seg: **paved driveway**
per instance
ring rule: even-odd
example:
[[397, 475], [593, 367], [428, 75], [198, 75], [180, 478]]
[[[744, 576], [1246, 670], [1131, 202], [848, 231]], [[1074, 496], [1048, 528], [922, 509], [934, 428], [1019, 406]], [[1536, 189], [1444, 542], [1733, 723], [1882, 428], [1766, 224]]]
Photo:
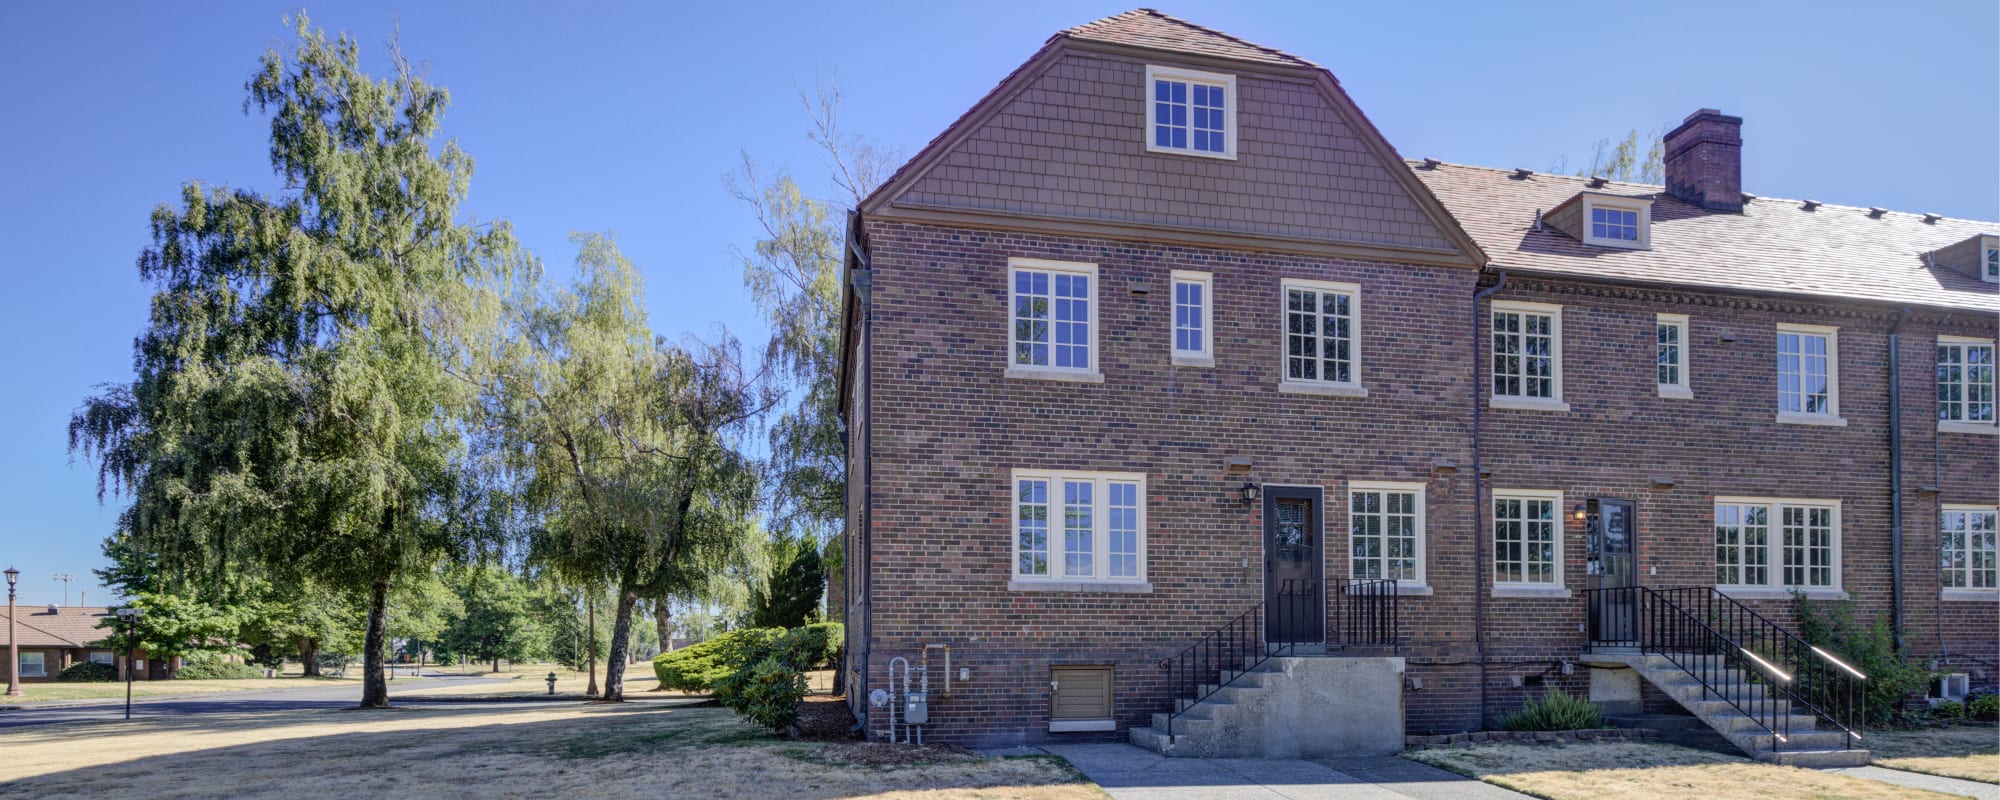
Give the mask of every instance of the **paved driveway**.
[[[168, 716], [350, 707], [360, 702], [361, 686], [357, 684], [329, 687], [219, 693], [189, 697], [153, 699], [135, 698], [132, 705], [132, 716]], [[123, 719], [124, 699], [111, 700], [52, 704], [48, 706], [25, 705], [16, 710], [0, 710], [0, 728], [67, 722]], [[508, 679], [442, 675], [417, 679], [401, 677], [390, 683], [391, 700], [449, 686], [509, 683]]]
[[1526, 796], [1423, 764], [1394, 757], [1335, 759], [1219, 759], [1167, 758], [1129, 744], [1044, 745], [1043, 750], [1064, 757], [1118, 800], [1387, 800], [1531, 800]]

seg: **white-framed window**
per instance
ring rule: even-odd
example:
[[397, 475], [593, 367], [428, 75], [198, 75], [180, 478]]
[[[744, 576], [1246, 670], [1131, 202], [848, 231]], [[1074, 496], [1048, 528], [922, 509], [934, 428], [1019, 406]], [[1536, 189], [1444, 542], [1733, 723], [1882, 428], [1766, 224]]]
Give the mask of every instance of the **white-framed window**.
[[1561, 346], [1561, 305], [1497, 301], [1492, 304], [1491, 323], [1492, 405], [1499, 407], [1538, 408], [1568, 410], [1562, 401]]
[[1175, 364], [1202, 366], [1212, 365], [1214, 361], [1212, 323], [1212, 276], [1205, 272], [1174, 270], [1172, 276], [1173, 328], [1172, 356]]
[[45, 653], [39, 652], [19, 652], [19, 669], [18, 676], [23, 677], [47, 677]]
[[1984, 281], [2000, 283], [2000, 244], [1988, 243], [1983, 246], [1983, 258], [1982, 277]]
[[115, 665], [116, 660], [115, 655], [112, 651], [95, 651], [88, 652], [87, 659], [89, 663], [108, 665]]
[[1149, 109], [1146, 142], [1149, 151], [1232, 159], [1236, 158], [1236, 79], [1231, 75], [1149, 65], [1146, 70], [1146, 96]]
[[1650, 201], [1642, 198], [1613, 197], [1586, 193], [1583, 197], [1584, 242], [1591, 245], [1635, 249], [1643, 249], [1650, 246]]
[[1955, 337], [1940, 337], [1937, 344], [1936, 369], [1937, 415], [1941, 430], [1988, 432], [1996, 425], [1996, 397], [1995, 342], [1990, 340]]
[[1562, 492], [1556, 491], [1495, 489], [1492, 500], [1492, 554], [1493, 574], [1496, 591], [1509, 587], [1530, 588], [1563, 588], [1562, 558], [1563, 545]]
[[1143, 582], [1145, 575], [1145, 475], [1136, 473], [1106, 473], [1016, 469], [1012, 474], [1013, 572], [1015, 580]]
[[1425, 543], [1425, 486], [1420, 483], [1350, 482], [1349, 487], [1349, 527], [1350, 579], [1354, 581], [1396, 579], [1399, 589], [1426, 586]]
[[1282, 283], [1283, 362], [1280, 387], [1311, 391], [1322, 388], [1358, 392], [1361, 388], [1360, 331], [1360, 286], [1353, 284], [1286, 278]]
[[1092, 378], [1101, 376], [1098, 367], [1097, 265], [1088, 263], [1015, 258], [1009, 260], [1010, 334], [1009, 375], [1013, 377]]
[[1716, 585], [1721, 588], [1832, 590], [1841, 589], [1840, 502], [1833, 500], [1804, 500], [1761, 498], [1718, 497], [1715, 502]]
[[1690, 323], [1688, 315], [1670, 314], [1657, 314], [1656, 319], [1656, 367], [1658, 392], [1660, 396], [1688, 398], [1692, 396], [1688, 367], [1689, 363], [1688, 352]]
[[1944, 505], [1941, 514], [1940, 527], [1941, 585], [1946, 589], [1992, 592], [2000, 589], [2000, 570], [1996, 569], [1996, 537], [2000, 532], [2000, 513], [1992, 506]]
[[1833, 327], [1779, 324], [1776, 333], [1778, 421], [1820, 423], [1839, 422], [1838, 365], [1838, 329]]

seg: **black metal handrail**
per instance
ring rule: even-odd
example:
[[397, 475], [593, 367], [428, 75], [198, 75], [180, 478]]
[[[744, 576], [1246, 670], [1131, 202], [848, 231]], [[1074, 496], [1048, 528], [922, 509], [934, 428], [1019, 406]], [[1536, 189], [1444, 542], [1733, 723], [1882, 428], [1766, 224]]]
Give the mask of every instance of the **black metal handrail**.
[[[1166, 736], [1172, 737], [1174, 721], [1186, 711], [1274, 656], [1294, 653], [1295, 642], [1270, 642], [1266, 634], [1265, 603], [1259, 602], [1250, 609], [1210, 632], [1182, 651], [1161, 661], [1160, 669], [1166, 673], [1169, 702]], [[1287, 614], [1299, 613], [1296, 608], [1285, 610]]]
[[1773, 737], [1773, 750], [1781, 749], [1791, 734], [1790, 723], [1792, 706], [1790, 685], [1794, 677], [1729, 638], [1700, 615], [1673, 602], [1667, 594], [1641, 588], [1638, 596], [1647, 601], [1642, 607], [1642, 639], [1645, 652], [1659, 654], [1695, 678], [1707, 700], [1711, 695], [1737, 709]]
[[1337, 584], [1334, 590], [1333, 629], [1328, 638], [1329, 644], [1342, 646], [1373, 645], [1400, 646], [1400, 636], [1397, 580], [1392, 579]]
[[1848, 748], [1862, 736], [1862, 726], [1865, 720], [1866, 676], [1842, 659], [1810, 643], [1780, 625], [1710, 586], [1654, 590], [1661, 597], [1699, 614], [1738, 646], [1748, 649], [1793, 678], [1785, 686], [1791, 700], [1845, 733]]

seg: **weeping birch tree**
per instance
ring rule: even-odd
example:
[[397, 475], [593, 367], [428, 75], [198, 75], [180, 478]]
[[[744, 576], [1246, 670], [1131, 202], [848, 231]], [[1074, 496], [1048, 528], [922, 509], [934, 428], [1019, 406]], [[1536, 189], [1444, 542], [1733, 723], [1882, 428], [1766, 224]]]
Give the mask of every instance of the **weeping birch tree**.
[[241, 567], [271, 581], [299, 580], [355, 598], [365, 610], [363, 708], [389, 704], [384, 672], [391, 587], [406, 575], [423, 575], [485, 531], [477, 482], [469, 479], [467, 424], [479, 387], [459, 372], [471, 362], [463, 345], [479, 328], [497, 322], [497, 304], [484, 288], [511, 265], [517, 249], [507, 225], [475, 226], [459, 219], [474, 163], [453, 141], [439, 139], [449, 94], [421, 76], [391, 43], [392, 76], [378, 81], [362, 71], [359, 45], [346, 34], [332, 40], [300, 14], [293, 21], [296, 38], [286, 51], [268, 51], [248, 82], [245, 108], [270, 117], [270, 162], [284, 186], [274, 194], [190, 182], [176, 205], [161, 205], [152, 216], [153, 243], [137, 259], [141, 279], [154, 287], [150, 324], [135, 341], [135, 378], [86, 400], [70, 421], [70, 446], [99, 464], [100, 492], [129, 494], [132, 505], [121, 521], [127, 535], [168, 573], [218, 579]]
[[557, 289], [528, 284], [513, 294], [490, 402], [507, 428], [515, 471], [525, 479], [519, 494], [537, 523], [528, 530], [528, 561], [568, 586], [611, 588], [614, 597], [603, 699], [621, 701], [634, 608], [641, 599], [668, 597], [701, 586], [748, 545], [757, 491], [756, 465], [742, 453], [740, 437], [769, 402], [754, 376], [747, 375], [733, 339], [672, 345], [655, 338], [646, 322], [637, 272], [607, 235], [574, 235], [579, 251], [574, 285]]

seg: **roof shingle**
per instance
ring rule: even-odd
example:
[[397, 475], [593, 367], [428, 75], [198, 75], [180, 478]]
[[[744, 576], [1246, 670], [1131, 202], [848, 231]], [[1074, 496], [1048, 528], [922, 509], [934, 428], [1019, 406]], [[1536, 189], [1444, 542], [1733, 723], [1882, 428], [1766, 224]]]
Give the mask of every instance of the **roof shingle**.
[[1159, 50], [1210, 56], [1220, 58], [1317, 69], [1319, 65], [1301, 57], [1243, 40], [1151, 9], [1140, 8], [1066, 29], [1058, 36]]
[[[105, 639], [112, 631], [97, 628], [99, 622], [111, 616], [111, 609], [104, 607], [20, 606], [17, 624], [22, 647], [85, 647]], [[0, 605], [0, 646], [7, 645], [7, 609]]]

